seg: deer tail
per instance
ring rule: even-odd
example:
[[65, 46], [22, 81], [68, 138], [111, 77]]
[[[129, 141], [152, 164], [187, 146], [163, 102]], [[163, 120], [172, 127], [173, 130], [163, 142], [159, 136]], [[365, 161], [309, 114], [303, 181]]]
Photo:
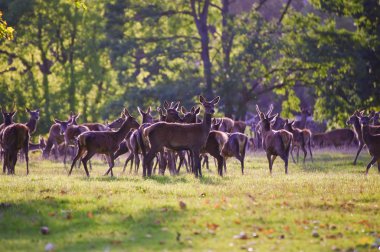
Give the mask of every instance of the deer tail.
[[137, 142], [139, 147], [141, 150], [143, 156], [144, 158], [146, 154], [146, 150], [143, 137], [144, 131], [144, 130], [141, 126], [138, 130]]

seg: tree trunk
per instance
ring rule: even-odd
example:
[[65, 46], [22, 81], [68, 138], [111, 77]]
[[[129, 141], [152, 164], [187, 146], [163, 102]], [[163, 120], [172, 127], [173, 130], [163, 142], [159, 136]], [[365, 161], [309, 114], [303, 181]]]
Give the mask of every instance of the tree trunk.
[[[213, 80], [212, 77], [212, 66], [209, 53], [209, 46], [208, 25], [207, 21], [208, 15], [208, 9], [210, 4], [210, 0], [204, 0], [203, 7], [200, 6], [202, 1], [191, 0], [190, 4], [191, 4], [192, 13], [198, 32], [200, 36], [201, 44], [201, 57], [203, 64], [203, 70], [206, 86], [205, 94], [210, 100], [213, 96], [212, 85]], [[196, 9], [196, 1], [198, 5]]]

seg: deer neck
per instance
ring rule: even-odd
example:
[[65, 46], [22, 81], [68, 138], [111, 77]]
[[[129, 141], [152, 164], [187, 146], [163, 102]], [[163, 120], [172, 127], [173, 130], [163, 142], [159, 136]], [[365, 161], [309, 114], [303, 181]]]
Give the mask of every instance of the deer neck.
[[212, 115], [208, 113], [205, 113], [204, 118], [202, 122], [202, 126], [203, 132], [207, 132], [207, 136], [209, 132], [210, 132], [211, 128]]
[[359, 140], [363, 140], [362, 129], [358, 118], [356, 117], [354, 120], [353, 126], [355, 131], [357, 135]]
[[120, 142], [122, 141], [130, 130], [131, 127], [130, 127], [128, 122], [126, 120], [119, 129], [118, 131], [114, 132], [116, 134], [114, 134], [116, 138], [116, 139], [120, 140]]
[[362, 130], [362, 137], [365, 143], [368, 144], [366, 143], [371, 142], [371, 138], [372, 140], [369, 130], [369, 125], [362, 125], [361, 132]]
[[27, 127], [29, 128], [30, 132], [34, 132], [36, 130], [37, 120], [30, 118], [28, 122], [26, 124]]

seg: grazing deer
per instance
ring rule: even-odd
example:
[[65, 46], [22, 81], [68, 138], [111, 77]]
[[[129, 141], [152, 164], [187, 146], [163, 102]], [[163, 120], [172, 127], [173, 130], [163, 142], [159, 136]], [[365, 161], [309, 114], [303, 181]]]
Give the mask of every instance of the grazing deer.
[[[244, 175], [244, 162], [247, 145], [248, 141], [248, 137], [245, 135], [241, 133], [237, 132], [233, 133], [229, 133], [227, 142], [225, 143], [224, 144], [221, 150], [221, 153], [225, 160], [229, 157], [234, 157], [240, 161], [242, 174]], [[226, 160], [224, 163], [225, 167], [226, 165]], [[226, 171], [226, 166], [225, 169]]]
[[238, 132], [244, 134], [246, 127], [247, 126], [245, 122], [241, 121], [234, 121], [233, 129], [232, 129], [231, 133], [232, 133]]
[[29, 151], [34, 151], [39, 150], [43, 151], [46, 147], [46, 143], [43, 137], [41, 137], [39, 138], [39, 142], [40, 143], [36, 144], [30, 142], [29, 145]]
[[261, 127], [263, 147], [267, 155], [267, 157], [269, 164], [269, 169], [272, 174], [272, 169], [273, 163], [278, 155], [285, 163], [285, 173], [288, 174], [288, 162], [290, 147], [293, 141], [293, 135], [289, 132], [282, 129], [277, 131], [272, 129], [271, 124], [275, 122], [278, 114], [271, 116], [266, 115], [260, 111], [258, 105], [256, 105], [256, 110], [260, 117], [260, 125]]
[[358, 142], [358, 140], [354, 131], [350, 129], [342, 128], [344, 129], [337, 129], [329, 131], [323, 134], [323, 146], [333, 146], [336, 148], [343, 146], [349, 146]]
[[372, 165], [376, 162], [377, 162], [378, 166], [378, 170], [380, 174], [380, 134], [371, 134], [370, 129], [370, 125], [371, 117], [361, 115], [360, 118], [360, 122], [362, 126], [362, 136], [364, 141], [368, 148], [369, 152], [372, 157], [372, 159], [368, 164], [366, 170], [366, 175], [368, 175], [368, 172]]
[[313, 148], [317, 147], [319, 148], [323, 148], [324, 144], [325, 133], [313, 133], [312, 136], [312, 144]]
[[25, 124], [29, 129], [29, 133], [32, 134], [36, 131], [37, 125], [37, 121], [38, 123], [40, 110], [41, 109], [37, 109], [33, 111], [28, 108], [26, 108], [26, 112], [30, 115], [29, 121], [26, 123]]
[[24, 152], [26, 162], [27, 174], [29, 174], [29, 160], [28, 156], [29, 136], [29, 129], [25, 124], [15, 123], [10, 125], [3, 130], [2, 139], [2, 144], [4, 152], [3, 174], [7, 168], [9, 174], [15, 174], [15, 166], [17, 162], [17, 157], [18, 151], [22, 149]]
[[[58, 157], [63, 157], [66, 149], [65, 143], [63, 142], [62, 142], [58, 145], [58, 149], [56, 150], [56, 146], [53, 146], [51, 150], [54, 154], [57, 150], [57, 153]], [[68, 156], [74, 156], [76, 155], [76, 151], [74, 146], [69, 146], [67, 152]]]
[[293, 134], [293, 144], [291, 150], [291, 155], [294, 163], [296, 163], [294, 159], [293, 152], [294, 148], [297, 147], [297, 163], [299, 159], [299, 149], [301, 148], [304, 153], [304, 158], [303, 162], [305, 163], [306, 158], [307, 154], [306, 145], [308, 148], [310, 153], [311, 159], [313, 162], [313, 158], [311, 148], [312, 134], [310, 130], [306, 129], [301, 129], [294, 127], [295, 121], [291, 121], [289, 122], [287, 118], [284, 125], [284, 129]]
[[[356, 165], [358, 157], [365, 144], [363, 137], [362, 132], [360, 121], [360, 119], [359, 118], [363, 115], [357, 109], [349, 118], [346, 123], [348, 125], [352, 125], [354, 130], [356, 134], [356, 136], [359, 142], [359, 147], [353, 163], [355, 165]], [[380, 127], [373, 126], [369, 126], [370, 133], [373, 134], [380, 134]]]
[[88, 127], [81, 125], [76, 125], [76, 120], [79, 116], [79, 113], [78, 115], [74, 115], [70, 121], [61, 121], [57, 119], [54, 119], [55, 122], [60, 125], [60, 134], [64, 136], [65, 148], [64, 160], [64, 164], [66, 165], [67, 151], [70, 144], [76, 144], [76, 137], [80, 135], [82, 133], [88, 131], [90, 131]]
[[[133, 165], [133, 160], [135, 163], [135, 173], [137, 173], [139, 168], [140, 160], [139, 154], [141, 153], [141, 149], [138, 143], [138, 140], [140, 132], [141, 131], [135, 130], [126, 136], [126, 148], [131, 151], [125, 162], [125, 164], [123, 168], [123, 173], [129, 161], [131, 161], [131, 170]], [[152, 124], [153, 122], [153, 118], [151, 114], [150, 115], [151, 109], [149, 106], [146, 112], [141, 109], [138, 106], [138, 111], [142, 117], [142, 125], [139, 127], [146, 127]]]
[[211, 130], [208, 136], [206, 144], [202, 149], [201, 152], [204, 158], [204, 163], [206, 163], [208, 170], [208, 158], [206, 154], [207, 153], [214, 157], [217, 161], [217, 166], [219, 176], [223, 176], [223, 165], [225, 164], [225, 160], [223, 156], [222, 155], [222, 150], [223, 146], [227, 143], [228, 139], [228, 134], [224, 132], [215, 130]]
[[143, 139], [140, 139], [141, 143], [144, 139], [150, 146], [150, 151], [146, 153], [144, 144], [141, 145], [144, 158], [143, 163], [143, 176], [151, 176], [152, 172], [151, 161], [155, 157], [157, 152], [161, 151], [165, 147], [174, 150], [187, 150], [191, 151], [193, 170], [195, 177], [202, 176], [200, 164], [200, 153], [201, 149], [206, 143], [211, 127], [212, 114], [215, 112], [214, 107], [218, 103], [220, 98], [219, 96], [210, 101], [206, 101], [204, 97], [200, 95], [200, 101], [205, 109], [203, 123], [187, 124], [175, 123], [159, 122], [148, 127], [143, 130]]
[[234, 120], [231, 119], [227, 117], [224, 117], [220, 118], [214, 118], [212, 122], [214, 126], [216, 124], [218, 120], [221, 120], [220, 126], [218, 128], [214, 127], [214, 130], [217, 130], [228, 133], [232, 132], [234, 125]]
[[[82, 158], [82, 162], [87, 176], [89, 177], [89, 173], [87, 167], [87, 162], [96, 154], [105, 154], [108, 158], [109, 164], [109, 168], [105, 175], [111, 172], [111, 176], [113, 176], [114, 156], [115, 151], [119, 148], [120, 143], [124, 140], [126, 136], [131, 129], [136, 129], [140, 126], [137, 122], [135, 118], [132, 117], [126, 109], [124, 109], [126, 119], [121, 126], [118, 131], [88, 131], [83, 133], [78, 136], [77, 140], [77, 144], [79, 148], [77, 154], [74, 159], [72, 163], [69, 175], [71, 175], [72, 170], [77, 160]], [[87, 154], [84, 156], [85, 152]]]

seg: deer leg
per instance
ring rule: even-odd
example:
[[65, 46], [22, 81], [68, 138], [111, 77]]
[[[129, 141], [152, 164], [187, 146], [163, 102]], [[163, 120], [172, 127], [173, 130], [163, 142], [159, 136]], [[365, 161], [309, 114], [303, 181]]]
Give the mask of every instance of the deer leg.
[[129, 174], [130, 173], [131, 175], [133, 164], [133, 154], [131, 151], [130, 153], [125, 161], [123, 168], [122, 173], [124, 173], [128, 164], [128, 162], [132, 161], [131, 162], [131, 165]]
[[[87, 161], [91, 159], [95, 154], [96, 153], [92, 153], [88, 152], [87, 153], [83, 159], [82, 160], [83, 166], [86, 173], [87, 177], [90, 177], [87, 167]], [[73, 165], [72, 166], [73, 168]], [[72, 168], [71, 169], [72, 171]]]
[[307, 157], [307, 152], [305, 146], [306, 145], [302, 145], [302, 150], [304, 153], [304, 157], [303, 162], [305, 165], [306, 155]]
[[293, 143], [290, 153], [291, 151], [291, 156], [294, 163], [296, 163], [295, 159], [294, 158], [293, 152], [295, 147]]
[[219, 175], [222, 176], [223, 176], [223, 165], [225, 165], [225, 161], [223, 157], [220, 155], [216, 157], [217, 161], [217, 166]]
[[288, 174], [288, 155], [284, 154], [286, 155], [281, 155], [280, 157], [282, 158], [285, 163], [285, 174]]
[[[68, 174], [70, 176], [72, 172], [73, 168], [74, 167], [76, 162], [77, 162], [77, 160], [81, 158], [85, 152], [85, 149], [83, 149], [79, 148], [78, 151], [77, 155], [75, 157], [72, 162], [70, 170]], [[81, 160], [82, 162], [83, 164], [83, 159]]]
[[113, 153], [108, 153], [106, 156], [108, 157], [109, 163], [109, 168], [104, 175], [105, 176], [109, 174], [110, 173], [111, 173], [111, 177], [113, 177], [113, 172], [112, 168], [114, 167], [114, 157]]
[[143, 157], [143, 177], [147, 176], [151, 176], [152, 172], [152, 161], [153, 159], [156, 155], [157, 151], [156, 149], [152, 147], [149, 151], [145, 157]]
[[199, 150], [193, 150], [193, 160], [195, 175], [195, 176], [197, 179], [199, 174], [199, 177], [202, 177], [201, 169], [200, 158], [200, 154]]
[[368, 175], [368, 172], [372, 165], [376, 162], [376, 158], [374, 156], [372, 159], [368, 164], [366, 170], [366, 175]]
[[137, 152], [135, 155], [135, 174], [138, 174], [138, 172], [140, 161], [139, 155]]
[[359, 148], [357, 152], [356, 156], [354, 160], [354, 163], [352, 164], [356, 165], [357, 160], [360, 153], [364, 146], [364, 143], [360, 143]]
[[310, 153], [312, 163], [313, 161], [313, 156], [311, 148], [311, 139], [309, 139], [308, 144], [309, 151]]
[[27, 176], [29, 173], [29, 158], [28, 154], [29, 150], [29, 134], [26, 138], [25, 142], [24, 143], [23, 149], [26, 163]]
[[300, 146], [297, 146], [297, 164], [299, 161], [299, 156]]
[[272, 173], [272, 163], [271, 154], [267, 153], [267, 157], [269, 165], [269, 169], [271, 175]]
[[3, 174], [5, 174], [7, 169], [8, 169], [7, 163], [8, 159], [8, 151], [4, 151], [3, 154]]

